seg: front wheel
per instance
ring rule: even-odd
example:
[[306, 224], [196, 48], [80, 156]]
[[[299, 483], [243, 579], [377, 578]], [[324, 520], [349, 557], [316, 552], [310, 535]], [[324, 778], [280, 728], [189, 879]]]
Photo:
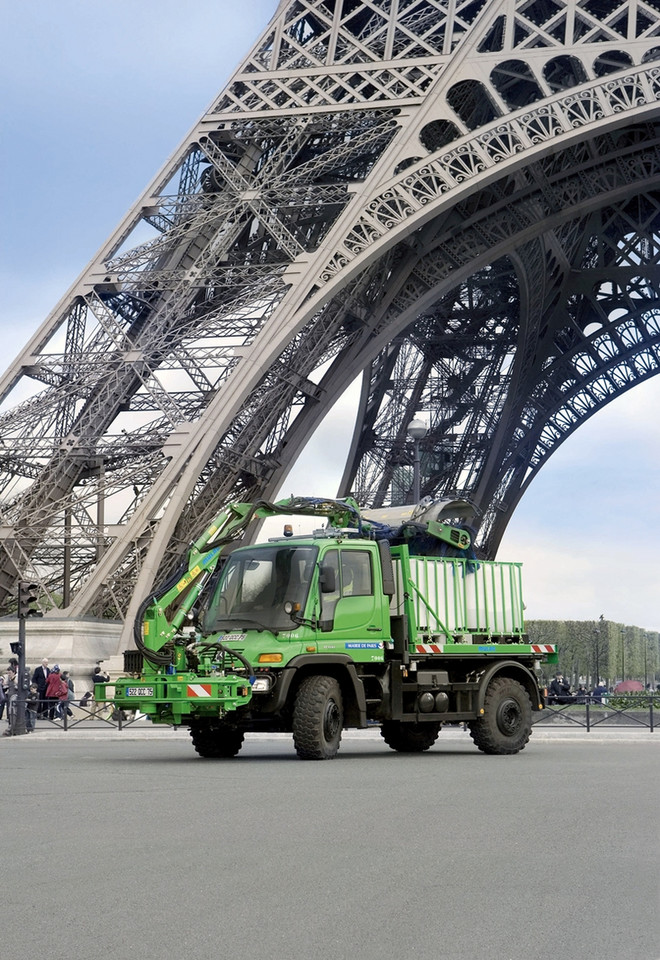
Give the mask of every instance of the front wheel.
[[230, 758], [236, 756], [241, 749], [244, 739], [244, 731], [240, 728], [222, 721], [212, 720], [199, 720], [190, 724], [190, 733], [195, 751], [203, 758], [215, 759]]
[[334, 758], [339, 750], [344, 718], [341, 690], [338, 681], [332, 677], [321, 675], [312, 675], [303, 680], [298, 690], [294, 703], [292, 729], [295, 748], [299, 758], [309, 760], [321, 760]]
[[531, 717], [531, 701], [524, 687], [517, 681], [507, 677], [496, 677], [489, 684], [485, 695], [483, 716], [468, 723], [471, 736], [478, 749], [487, 754], [496, 755], [507, 755], [514, 754], [522, 750], [530, 738], [532, 726]]

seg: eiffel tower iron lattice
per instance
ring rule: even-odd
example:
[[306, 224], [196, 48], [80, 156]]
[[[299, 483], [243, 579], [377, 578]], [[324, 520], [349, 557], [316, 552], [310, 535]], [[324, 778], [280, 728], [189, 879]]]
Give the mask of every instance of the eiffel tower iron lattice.
[[39, 581], [48, 617], [91, 615], [130, 620], [135, 606], [225, 501], [272, 497], [326, 413], [356, 377], [363, 375], [359, 412], [339, 492], [375, 506], [409, 499], [414, 476], [407, 424], [422, 411], [430, 428], [421, 445], [421, 495], [468, 497], [479, 509], [478, 545], [492, 557], [518, 501], [552, 452], [589, 417], [618, 395], [659, 372], [660, 158], [660, 0], [282, 0], [270, 24], [223, 90], [0, 380], [0, 609], [7, 610], [15, 580]]

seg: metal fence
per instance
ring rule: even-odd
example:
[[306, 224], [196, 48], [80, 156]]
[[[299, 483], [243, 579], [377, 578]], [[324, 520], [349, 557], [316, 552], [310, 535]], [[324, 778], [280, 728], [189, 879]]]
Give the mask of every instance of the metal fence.
[[[30, 733], [36, 729], [55, 728], [65, 731], [81, 726], [91, 729], [100, 725], [121, 729], [138, 721], [146, 721], [145, 715], [130, 711], [120, 711], [112, 704], [91, 699], [82, 704], [78, 701], [60, 701], [46, 700], [32, 701], [34, 708], [25, 710], [25, 732]], [[5, 718], [7, 722], [7, 728], [3, 735], [13, 735], [23, 730], [17, 730], [17, 701], [15, 697], [5, 702]]]
[[545, 709], [533, 716], [533, 725], [546, 726], [558, 724], [579, 726], [590, 732], [596, 726], [640, 726], [648, 729], [652, 733], [655, 728], [655, 719], [660, 708], [660, 699], [643, 694], [638, 696], [630, 695], [615, 697], [602, 701], [587, 697], [584, 702], [579, 703], [574, 700], [561, 704], [547, 704]]
[[[588, 698], [581, 704], [573, 700], [567, 703], [546, 705], [544, 710], [533, 714], [533, 726], [577, 726], [589, 732], [600, 726], [640, 726], [654, 733], [656, 716], [660, 710], [660, 699], [641, 695], [637, 697], [614, 698], [614, 702], [601, 702]], [[39, 701], [35, 711], [26, 711], [26, 733], [36, 728], [53, 727], [66, 731], [79, 727], [90, 729], [102, 725], [120, 730], [136, 723], [151, 727], [151, 723], [144, 714], [117, 709], [113, 704], [91, 700], [81, 706], [78, 701], [65, 701], [58, 703], [51, 701]], [[7, 727], [4, 735], [12, 735], [15, 731], [16, 712], [14, 699], [5, 703]]]

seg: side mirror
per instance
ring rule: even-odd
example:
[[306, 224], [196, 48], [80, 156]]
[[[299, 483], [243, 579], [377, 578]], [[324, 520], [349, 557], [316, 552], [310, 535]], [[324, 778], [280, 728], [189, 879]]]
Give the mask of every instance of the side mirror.
[[326, 594], [336, 592], [336, 577], [335, 568], [328, 566], [321, 566], [319, 576], [319, 581], [321, 593]]
[[381, 561], [383, 593], [390, 598], [395, 594], [395, 576], [389, 540], [379, 540], [377, 544]]

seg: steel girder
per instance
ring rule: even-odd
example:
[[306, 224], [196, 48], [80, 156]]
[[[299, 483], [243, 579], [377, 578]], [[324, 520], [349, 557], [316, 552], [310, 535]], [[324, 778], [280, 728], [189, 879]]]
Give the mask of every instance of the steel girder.
[[411, 477], [405, 427], [416, 411], [425, 410], [432, 428], [422, 447], [423, 493], [435, 496], [455, 491], [474, 500], [481, 512], [480, 545], [491, 555], [526, 485], [561, 441], [614, 396], [658, 372], [657, 270], [660, 150], [658, 125], [660, 0], [606, 4], [580, 0], [294, 0], [284, 3], [233, 78], [2, 378], [0, 441], [0, 604], [7, 605], [16, 576], [39, 580], [49, 615], [130, 617], [135, 604], [224, 501], [274, 495], [307, 439], [354, 376], [365, 372], [360, 412], [340, 491], [375, 505], [408, 496]]

